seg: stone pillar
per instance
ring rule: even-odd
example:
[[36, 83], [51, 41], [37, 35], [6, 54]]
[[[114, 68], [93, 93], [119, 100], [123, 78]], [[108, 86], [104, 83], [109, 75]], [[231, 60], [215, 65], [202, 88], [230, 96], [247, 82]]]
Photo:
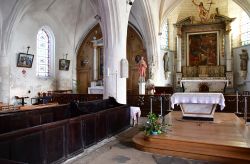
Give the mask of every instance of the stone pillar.
[[232, 59], [231, 44], [231, 38], [230, 31], [226, 31], [225, 38], [225, 47], [226, 63], [226, 71], [228, 72], [232, 71]]
[[10, 76], [9, 65], [9, 61], [7, 56], [0, 56], [0, 102], [2, 102], [8, 104], [9, 104], [10, 100]]
[[181, 67], [182, 55], [181, 52], [182, 54], [181, 49], [182, 43], [181, 42], [182, 40], [180, 35], [177, 35], [177, 59], [176, 68], [176, 72], [180, 73], [181, 71]]
[[128, 24], [128, 20], [131, 7], [125, 0], [120, 1], [114, 0], [98, 0], [98, 13], [101, 18], [100, 24], [102, 29], [104, 42], [104, 66], [105, 70], [104, 75], [104, 91], [103, 98], [105, 99], [111, 96], [115, 98], [119, 103], [126, 104], [126, 95], [127, 89], [126, 82], [126, 78], [121, 77], [120, 71], [121, 66], [120, 65], [122, 59], [126, 59], [127, 30]]
[[96, 81], [98, 79], [97, 74], [98, 70], [96, 69], [98, 69], [97, 64], [98, 63], [97, 60], [97, 47], [94, 42], [93, 51], [93, 81]]

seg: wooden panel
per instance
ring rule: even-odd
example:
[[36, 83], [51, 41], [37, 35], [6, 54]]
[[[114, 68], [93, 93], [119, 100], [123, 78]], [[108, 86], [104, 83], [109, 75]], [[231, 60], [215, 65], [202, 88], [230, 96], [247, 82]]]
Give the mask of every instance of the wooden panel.
[[85, 132], [84, 143], [85, 148], [86, 148], [92, 145], [96, 142], [96, 114], [89, 114], [84, 117], [84, 126], [83, 128]]
[[8, 141], [3, 141], [1, 142], [0, 143], [0, 158], [5, 159], [10, 159], [11, 154], [10, 151], [10, 142]]
[[54, 118], [53, 120], [53, 112], [51, 111], [52, 112], [41, 113], [41, 124], [53, 122]]
[[10, 123], [11, 131], [12, 131], [25, 128], [29, 127], [28, 122], [28, 120], [25, 113], [24, 113], [17, 115], [13, 115], [10, 119]]
[[46, 148], [45, 152], [47, 159], [47, 163], [52, 163], [50, 162], [62, 160], [65, 158], [65, 125], [57, 125], [54, 127], [52, 127], [47, 130], [45, 130], [45, 138]]
[[127, 83], [128, 85], [127, 86], [128, 94], [139, 94], [139, 89], [138, 82], [139, 76], [138, 71], [138, 67], [136, 66], [135, 68], [131, 68], [129, 71], [129, 78], [127, 79]]
[[[42, 136], [42, 132], [35, 132], [37, 133], [32, 133], [22, 136], [21, 136], [13, 141], [11, 144], [11, 160], [23, 162], [32, 163], [37, 163], [35, 164], [43, 163], [43, 151]], [[35, 145], [37, 146], [34, 146]]]
[[107, 137], [107, 113], [105, 110], [104, 112], [100, 112], [97, 114], [96, 127], [96, 137], [97, 141], [100, 141]]
[[83, 147], [84, 148], [82, 137], [83, 139], [82, 128], [82, 123], [81, 119], [77, 118], [70, 120], [68, 126], [68, 153], [70, 154], [74, 154], [83, 151]]
[[78, 72], [78, 82], [79, 80], [78, 84], [77, 88], [78, 86], [78, 91], [79, 93], [83, 93], [87, 94], [88, 93], [89, 81], [90, 81], [89, 76], [90, 70], [82, 70]]

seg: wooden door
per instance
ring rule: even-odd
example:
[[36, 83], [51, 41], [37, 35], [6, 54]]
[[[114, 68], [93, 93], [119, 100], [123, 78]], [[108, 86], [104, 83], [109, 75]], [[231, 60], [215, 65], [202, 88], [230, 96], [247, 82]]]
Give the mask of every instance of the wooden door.
[[87, 94], [88, 92], [89, 80], [90, 82], [89, 77], [89, 70], [82, 70], [78, 72], [78, 93], [83, 93]]

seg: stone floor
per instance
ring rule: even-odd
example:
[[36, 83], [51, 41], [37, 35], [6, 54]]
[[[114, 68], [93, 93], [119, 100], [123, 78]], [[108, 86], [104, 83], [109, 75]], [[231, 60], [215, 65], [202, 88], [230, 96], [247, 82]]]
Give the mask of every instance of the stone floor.
[[168, 156], [164, 156], [140, 151], [134, 148], [133, 149], [132, 137], [139, 132], [139, 126], [135, 126], [121, 133], [114, 137], [105, 140], [99, 143], [98, 144], [87, 149], [81, 154], [63, 163], [66, 164], [206, 164], [210, 164], [211, 162], [200, 161], [187, 159]]

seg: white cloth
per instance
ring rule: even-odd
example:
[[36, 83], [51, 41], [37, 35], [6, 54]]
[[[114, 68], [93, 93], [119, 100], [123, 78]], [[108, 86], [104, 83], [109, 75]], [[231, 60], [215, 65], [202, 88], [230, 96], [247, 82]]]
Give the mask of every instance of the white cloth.
[[131, 119], [136, 120], [137, 118], [136, 114], [138, 114], [138, 119], [141, 115], [141, 112], [140, 107], [131, 106], [130, 109], [130, 113]]
[[219, 104], [222, 111], [224, 109], [225, 105], [225, 101], [224, 97], [222, 93], [174, 93], [171, 97], [171, 107], [174, 108], [174, 105], [177, 104], [184, 104], [182, 103], [191, 104]]

